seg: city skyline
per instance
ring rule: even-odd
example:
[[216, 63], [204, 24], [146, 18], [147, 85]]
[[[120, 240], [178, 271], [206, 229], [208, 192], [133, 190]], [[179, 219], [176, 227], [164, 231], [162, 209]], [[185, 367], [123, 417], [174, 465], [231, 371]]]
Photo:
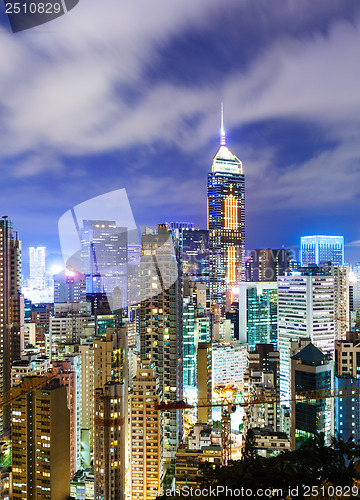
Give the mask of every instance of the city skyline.
[[302, 0], [227, 0], [107, 2], [71, 0], [6, 2], [0, 16], [0, 283], [0, 500], [21, 499], [27, 496], [57, 500], [158, 500], [186, 496], [189, 487], [198, 498], [217, 495], [290, 498], [300, 496], [344, 497], [360, 485], [360, 242], [359, 203], [360, 57], [360, 5], [358, 0]]
[[[355, 1], [344, 4], [339, 1], [312, 3], [277, 2], [276, 6], [260, 1], [256, 5], [229, 0], [224, 4], [202, 0], [192, 5], [175, 1], [169, 7], [156, 0], [151, 5], [144, 3], [141, 17], [131, 4], [122, 9], [111, 1], [107, 10], [99, 13], [94, 2], [81, 3], [68, 15], [25, 33], [14, 35], [10, 31], [7, 19], [0, 15], [1, 55], [5, 70], [0, 80], [0, 104], [5, 111], [0, 122], [2, 183], [1, 212], [16, 223], [24, 246], [47, 246], [50, 254], [59, 254], [57, 223], [62, 214], [79, 203], [117, 188], [126, 188], [137, 225], [153, 225], [170, 220], [192, 221], [199, 228], [206, 228], [206, 175], [218, 146], [220, 122], [220, 102], [224, 102], [225, 128], [228, 146], [242, 160], [246, 177], [246, 248], [298, 247], [300, 236], [310, 234], [344, 234], [346, 262], [355, 263], [359, 252], [360, 228], [356, 217], [358, 210], [359, 147], [357, 143], [360, 97], [357, 85], [360, 67], [356, 49], [360, 40], [359, 6]], [[210, 37], [215, 28], [217, 37]], [[98, 30], [89, 29], [96, 23]]]

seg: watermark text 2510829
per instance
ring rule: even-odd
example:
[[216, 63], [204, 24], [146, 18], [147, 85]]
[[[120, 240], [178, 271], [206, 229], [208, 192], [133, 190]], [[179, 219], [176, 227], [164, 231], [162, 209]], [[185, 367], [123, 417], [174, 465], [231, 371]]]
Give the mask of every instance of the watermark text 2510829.
[[24, 0], [20, 1], [16, 0], [4, 0], [5, 10], [8, 17], [13, 32], [18, 32], [38, 26], [53, 20], [63, 15], [75, 7], [79, 2], [79, 0]]

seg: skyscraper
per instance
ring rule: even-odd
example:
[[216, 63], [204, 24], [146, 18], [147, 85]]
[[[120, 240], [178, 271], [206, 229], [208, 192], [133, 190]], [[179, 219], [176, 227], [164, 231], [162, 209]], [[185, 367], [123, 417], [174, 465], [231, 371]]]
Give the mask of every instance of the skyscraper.
[[334, 265], [344, 265], [344, 236], [333, 236], [315, 235], [313, 236], [307, 236], [301, 237], [301, 266], [312, 264], [318, 265], [325, 262], [330, 262]]
[[[333, 361], [330, 361], [321, 350], [317, 348], [311, 343], [310, 343], [291, 358], [291, 396], [294, 398], [295, 393], [305, 391], [328, 390], [333, 388]], [[325, 441], [328, 445], [333, 431], [333, 398], [325, 398], [323, 399], [300, 401], [292, 401], [292, 428], [291, 432], [292, 450], [299, 446], [308, 439], [314, 437], [316, 433], [324, 433]]]
[[239, 320], [240, 342], [249, 344], [249, 348], [254, 349], [256, 345], [260, 343], [267, 344], [271, 343], [277, 347], [277, 286], [276, 282], [246, 282], [240, 283], [239, 292]]
[[184, 276], [188, 277], [190, 281], [196, 281], [203, 282], [208, 284], [209, 280], [209, 232], [206, 230], [191, 228], [182, 228], [179, 232], [179, 252]]
[[207, 204], [208, 225], [210, 244], [210, 291], [213, 304], [220, 304], [223, 311], [229, 308], [232, 301], [232, 289], [238, 285], [245, 277], [244, 259], [245, 255], [245, 181], [242, 163], [225, 145], [225, 136], [222, 119], [220, 146], [213, 160], [212, 170], [208, 175], [208, 187]]
[[291, 269], [291, 251], [287, 249], [274, 249], [266, 248], [264, 249], [254, 249], [250, 251], [250, 255], [246, 259], [246, 281], [256, 282], [259, 281], [277, 281], [277, 277], [283, 275]]
[[67, 303], [86, 302], [86, 278], [84, 274], [74, 271], [70, 271], [67, 269], [59, 273], [54, 276], [54, 303]]
[[278, 349], [280, 353], [280, 391], [282, 399], [288, 399], [289, 395], [290, 369], [290, 342], [306, 337], [310, 338], [316, 347], [320, 348], [324, 354], [333, 354], [335, 337], [334, 314], [334, 278], [330, 276], [304, 275], [300, 276], [286, 276], [278, 278]]
[[30, 274], [30, 288], [41, 289], [45, 288], [45, 261], [46, 247], [29, 247], [29, 252]]
[[124, 383], [109, 381], [101, 388], [95, 389], [95, 408], [94, 431], [94, 470], [95, 482], [94, 493], [95, 499], [110, 500], [125, 500], [125, 473], [127, 465], [126, 443], [128, 438], [127, 433], [127, 388]]
[[[22, 354], [24, 346], [24, 300], [21, 294], [21, 243], [18, 239], [17, 234], [13, 235], [13, 223], [6, 218], [0, 219], [0, 393], [8, 391], [11, 385], [11, 366], [13, 361], [20, 358]], [[0, 408], [0, 436], [3, 436], [4, 431], [8, 431], [10, 426], [9, 413], [9, 408]]]
[[127, 444], [128, 440], [128, 376], [127, 331], [125, 327], [117, 329], [108, 329], [105, 337], [96, 337], [94, 341], [94, 386], [95, 390], [94, 411], [94, 459], [95, 499], [112, 500], [123, 500], [125, 496], [125, 472], [128, 466]]
[[99, 220], [83, 220], [83, 227], [80, 231], [82, 248], [81, 253], [81, 271], [87, 276], [87, 292], [92, 293], [99, 293], [104, 292], [108, 295], [109, 301], [112, 301], [114, 292], [120, 295], [120, 306], [124, 308], [127, 304], [127, 255], [128, 233], [126, 227], [118, 227], [115, 221]]
[[[197, 376], [198, 400], [203, 400], [211, 399], [212, 395], [212, 343], [204, 342], [199, 342], [197, 350]], [[198, 406], [197, 411], [197, 421], [208, 424], [208, 423], [212, 424], [212, 408], [209, 406]]]
[[349, 290], [349, 268], [345, 266], [332, 265], [330, 270], [331, 274], [334, 278], [334, 303], [335, 325], [335, 339], [346, 339], [346, 334], [350, 329], [349, 321], [350, 317]]
[[25, 498], [63, 500], [69, 497], [70, 491], [70, 418], [67, 406], [66, 387], [61, 385], [57, 379], [43, 387], [24, 395], [12, 404], [12, 432], [13, 500], [21, 500]]
[[133, 381], [133, 391], [130, 397], [130, 424], [131, 490], [131, 498], [134, 500], [154, 500], [158, 495], [162, 473], [161, 468], [161, 435], [160, 422], [161, 414], [155, 407], [156, 403], [159, 403], [159, 391], [157, 380], [154, 376], [148, 360], [141, 362]]
[[[159, 381], [160, 397], [167, 402], [183, 397], [183, 336], [182, 313], [181, 277], [177, 257], [176, 242], [173, 234], [166, 225], [159, 225], [157, 232], [152, 234], [146, 233], [142, 235], [142, 252], [140, 268], [142, 300], [140, 306], [140, 347], [142, 360], [149, 360], [152, 368]], [[164, 460], [173, 459], [182, 433], [182, 416], [181, 411], [167, 410], [163, 412], [163, 454]]]

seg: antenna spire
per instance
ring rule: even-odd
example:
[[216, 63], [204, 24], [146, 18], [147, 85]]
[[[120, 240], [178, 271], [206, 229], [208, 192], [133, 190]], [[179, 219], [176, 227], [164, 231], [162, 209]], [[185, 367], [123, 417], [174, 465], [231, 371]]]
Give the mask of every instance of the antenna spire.
[[221, 122], [220, 139], [220, 145], [222, 146], [226, 144], [225, 134], [224, 127], [223, 106], [223, 102], [221, 102]]

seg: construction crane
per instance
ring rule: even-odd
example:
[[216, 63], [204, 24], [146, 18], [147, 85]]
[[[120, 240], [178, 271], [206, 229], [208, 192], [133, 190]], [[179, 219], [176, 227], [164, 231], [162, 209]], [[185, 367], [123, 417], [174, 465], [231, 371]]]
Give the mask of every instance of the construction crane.
[[221, 448], [222, 446], [221, 461], [222, 465], [226, 465], [231, 457], [231, 438], [230, 434], [231, 414], [235, 411], [236, 407], [246, 407], [255, 405], [270, 404], [274, 404], [311, 401], [322, 399], [355, 396], [360, 395], [360, 388], [347, 388], [343, 389], [329, 389], [306, 391], [295, 393], [294, 397], [286, 400], [281, 400], [278, 394], [255, 394], [248, 396], [238, 395], [234, 395], [220, 399], [199, 399], [194, 403], [190, 403], [183, 399], [175, 400], [167, 402], [161, 402], [155, 406], [157, 411], [175, 410], [184, 409], [191, 409], [197, 407], [221, 407]]
[[47, 383], [56, 378], [57, 374], [51, 371], [38, 376], [24, 378], [21, 384], [15, 386], [10, 389], [6, 392], [0, 395], [0, 408], [4, 407], [13, 402], [17, 400], [24, 395], [33, 392], [34, 390], [43, 386]]

